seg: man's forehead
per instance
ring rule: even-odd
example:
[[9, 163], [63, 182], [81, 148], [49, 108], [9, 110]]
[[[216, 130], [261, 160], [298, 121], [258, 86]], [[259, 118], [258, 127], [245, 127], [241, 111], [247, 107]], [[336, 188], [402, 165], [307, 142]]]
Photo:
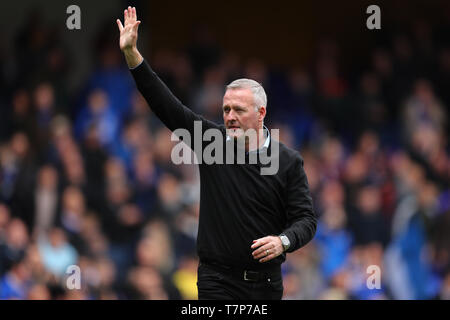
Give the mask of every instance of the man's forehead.
[[241, 102], [252, 103], [253, 101], [253, 95], [252, 91], [248, 88], [235, 88], [231, 89], [227, 89], [224, 95], [223, 99], [225, 105], [225, 102]]

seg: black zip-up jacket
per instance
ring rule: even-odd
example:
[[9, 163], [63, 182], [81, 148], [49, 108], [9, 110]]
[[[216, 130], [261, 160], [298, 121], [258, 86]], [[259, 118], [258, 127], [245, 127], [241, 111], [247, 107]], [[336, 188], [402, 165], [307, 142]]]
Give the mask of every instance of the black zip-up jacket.
[[[261, 175], [261, 163], [253, 164], [199, 164], [200, 179], [201, 183], [199, 227], [197, 242], [197, 252], [200, 260], [212, 261], [220, 264], [257, 270], [278, 265], [285, 261], [285, 253], [265, 263], [260, 263], [252, 257], [252, 241], [265, 236], [284, 233], [289, 239], [291, 244], [288, 253], [296, 250], [307, 244], [313, 237], [316, 231], [317, 221], [313, 208], [306, 175], [303, 166], [303, 160], [298, 152], [271, 138], [270, 143], [279, 143], [279, 171], [273, 175]], [[172, 131], [179, 128], [187, 129], [194, 140], [194, 121], [202, 121], [202, 132], [210, 128], [219, 129], [223, 134], [225, 147], [227, 142], [225, 125], [219, 125], [193, 112], [179, 101], [153, 71], [145, 60], [131, 71], [138, 88], [157, 117]], [[268, 148], [269, 155], [272, 148]]]

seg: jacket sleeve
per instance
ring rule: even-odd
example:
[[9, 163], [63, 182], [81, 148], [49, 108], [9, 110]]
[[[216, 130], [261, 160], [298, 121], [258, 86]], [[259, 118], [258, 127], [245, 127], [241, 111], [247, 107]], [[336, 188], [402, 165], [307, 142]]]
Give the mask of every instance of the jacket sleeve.
[[180, 102], [172, 93], [151, 68], [145, 59], [140, 65], [130, 71], [136, 83], [138, 89], [141, 93], [156, 116], [172, 131], [180, 128], [187, 129], [192, 136], [194, 133], [194, 121], [202, 121], [202, 130], [203, 132], [209, 128], [219, 128], [219, 125], [195, 113]]
[[309, 187], [306, 174], [303, 167], [303, 160], [300, 156], [295, 158], [295, 162], [291, 167], [288, 174], [287, 197], [287, 227], [283, 232], [289, 239], [291, 244], [287, 252], [292, 252], [304, 246], [314, 237], [317, 226], [317, 218], [313, 208], [312, 198], [310, 195]]

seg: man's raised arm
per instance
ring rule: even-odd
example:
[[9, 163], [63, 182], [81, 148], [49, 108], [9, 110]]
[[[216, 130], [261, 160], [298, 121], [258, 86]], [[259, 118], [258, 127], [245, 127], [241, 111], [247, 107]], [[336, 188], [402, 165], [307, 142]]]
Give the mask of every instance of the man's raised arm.
[[124, 12], [124, 26], [118, 18], [117, 23], [120, 33], [120, 48], [124, 54], [128, 66], [139, 90], [156, 116], [172, 131], [179, 128], [187, 129], [192, 135], [194, 131], [194, 121], [202, 121], [202, 131], [212, 127], [218, 127], [218, 125], [193, 112], [178, 100], [150, 67], [139, 52], [137, 48], [138, 28], [141, 22], [137, 20], [136, 9], [129, 7]]

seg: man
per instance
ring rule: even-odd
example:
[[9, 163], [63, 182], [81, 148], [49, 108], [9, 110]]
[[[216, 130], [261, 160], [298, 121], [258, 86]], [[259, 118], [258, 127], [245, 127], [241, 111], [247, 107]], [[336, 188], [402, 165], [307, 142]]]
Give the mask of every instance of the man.
[[[199, 164], [201, 186], [199, 229], [197, 243], [197, 251], [200, 261], [198, 272], [198, 299], [282, 299], [283, 289], [280, 263], [285, 261], [286, 253], [296, 250], [308, 243], [314, 237], [317, 222], [313, 209], [306, 176], [303, 167], [303, 160], [298, 153], [272, 138], [263, 123], [266, 112], [266, 96], [262, 87], [253, 80], [243, 79], [235, 81], [228, 86], [223, 99], [223, 111], [224, 125], [218, 125], [193, 112], [179, 101], [151, 69], [137, 49], [138, 26], [141, 22], [137, 20], [135, 8], [128, 7], [124, 12], [124, 25], [117, 19], [120, 35], [120, 47], [138, 87], [152, 110], [170, 130], [184, 129], [195, 136], [195, 122], [200, 122], [203, 133], [210, 129], [220, 130], [223, 135], [223, 141], [226, 146], [244, 140], [246, 159], [255, 152], [261, 160], [265, 155], [279, 160], [279, 167], [275, 174], [264, 175], [260, 172], [262, 161], [252, 164], [227, 163]], [[244, 133], [249, 129], [257, 131], [256, 139], [247, 139]], [[279, 150], [274, 155], [272, 149]]]

